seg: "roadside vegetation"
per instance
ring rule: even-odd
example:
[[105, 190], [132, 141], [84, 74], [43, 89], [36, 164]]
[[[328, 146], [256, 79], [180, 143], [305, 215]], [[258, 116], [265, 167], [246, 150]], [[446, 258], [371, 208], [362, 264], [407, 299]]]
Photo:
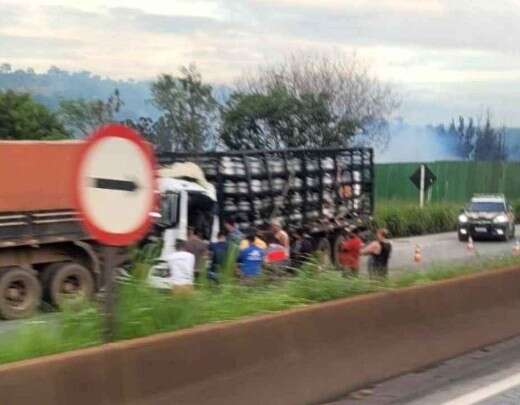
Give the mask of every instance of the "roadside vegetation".
[[383, 227], [388, 229], [392, 238], [397, 237], [403, 237], [419, 235], [453, 231], [457, 229], [457, 219], [462, 205], [454, 203], [438, 203], [427, 205], [422, 209], [416, 204], [407, 202], [393, 201], [380, 201], [376, 202], [375, 223], [377, 227]]
[[[291, 278], [265, 280], [256, 287], [246, 287], [230, 282], [217, 286], [204, 283], [191, 294], [174, 295], [149, 288], [138, 278], [120, 285], [115, 336], [116, 340], [129, 339], [192, 327], [197, 325], [231, 320], [253, 315], [271, 313], [287, 309], [343, 298], [425, 284], [491, 269], [504, 268], [520, 265], [520, 257], [512, 256], [485, 260], [479, 259], [471, 263], [432, 266], [423, 271], [404, 270], [386, 280], [378, 281], [365, 278], [345, 278], [333, 268], [325, 268], [313, 262], [306, 264]], [[4, 332], [0, 337], [0, 364], [102, 344], [103, 319], [97, 307], [91, 304], [76, 305], [62, 312], [26, 321], [22, 326], [11, 332]], [[147, 264], [138, 264], [140, 269], [146, 268]], [[231, 269], [224, 269], [224, 273], [231, 274]]]
[[[388, 229], [392, 238], [414, 236], [444, 232], [456, 231], [457, 227], [457, 223], [460, 210], [464, 207], [464, 203], [455, 203], [451, 202], [441, 203], [435, 203], [427, 205], [422, 209], [415, 203], [393, 200], [384, 200], [382, 201], [377, 201], [374, 219], [376, 227], [382, 227]], [[520, 200], [515, 200], [512, 202], [516, 223], [520, 223]]]

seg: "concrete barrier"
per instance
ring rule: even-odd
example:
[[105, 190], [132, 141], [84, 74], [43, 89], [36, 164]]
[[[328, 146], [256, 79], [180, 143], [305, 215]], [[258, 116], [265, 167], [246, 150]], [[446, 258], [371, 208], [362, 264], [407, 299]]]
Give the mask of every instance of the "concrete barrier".
[[17, 363], [0, 367], [0, 405], [59, 405], [226, 404], [311, 404], [333, 399], [353, 389], [431, 364], [476, 348], [520, 334], [520, 270], [511, 269], [479, 274], [424, 286], [342, 300], [240, 321], [199, 327], [189, 330], [106, 345], [101, 347]]

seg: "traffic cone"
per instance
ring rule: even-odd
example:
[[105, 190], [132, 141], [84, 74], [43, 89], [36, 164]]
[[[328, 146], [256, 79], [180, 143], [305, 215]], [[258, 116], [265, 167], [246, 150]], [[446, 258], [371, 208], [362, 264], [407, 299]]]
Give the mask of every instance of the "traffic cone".
[[520, 254], [520, 242], [517, 238], [516, 241], [514, 245], [513, 246], [512, 250], [513, 256], [519, 256]]
[[414, 262], [418, 263], [422, 260], [421, 249], [419, 245], [416, 245], [414, 253]]
[[468, 238], [467, 249], [469, 251], [473, 251], [474, 249], [474, 245], [472, 237], [471, 236]]

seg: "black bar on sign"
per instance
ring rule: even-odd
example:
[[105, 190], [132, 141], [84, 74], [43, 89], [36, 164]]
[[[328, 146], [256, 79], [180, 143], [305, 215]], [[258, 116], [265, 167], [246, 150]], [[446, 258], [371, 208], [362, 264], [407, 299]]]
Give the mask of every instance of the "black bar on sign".
[[101, 178], [93, 178], [93, 183], [95, 188], [105, 189], [119, 191], [135, 192], [138, 188], [137, 184], [133, 181], [121, 180]]

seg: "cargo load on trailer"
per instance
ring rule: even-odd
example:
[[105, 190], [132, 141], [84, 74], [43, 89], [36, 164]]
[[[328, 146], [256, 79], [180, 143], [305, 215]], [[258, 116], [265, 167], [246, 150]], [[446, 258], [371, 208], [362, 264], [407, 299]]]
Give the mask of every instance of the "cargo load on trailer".
[[208, 181], [212, 183], [216, 190], [219, 216], [221, 220], [227, 217], [235, 217], [243, 229], [254, 225], [259, 226], [272, 219], [281, 220], [286, 226], [297, 228], [304, 227], [318, 231], [330, 226], [342, 227], [355, 221], [366, 221], [373, 213], [373, 152], [370, 148], [330, 149], [291, 149], [279, 151], [263, 151], [229, 152], [196, 154], [168, 153], [159, 155], [159, 162], [164, 165], [182, 162], [192, 162], [201, 167]]

